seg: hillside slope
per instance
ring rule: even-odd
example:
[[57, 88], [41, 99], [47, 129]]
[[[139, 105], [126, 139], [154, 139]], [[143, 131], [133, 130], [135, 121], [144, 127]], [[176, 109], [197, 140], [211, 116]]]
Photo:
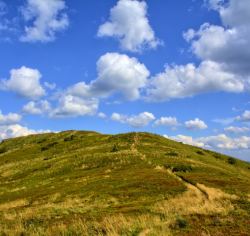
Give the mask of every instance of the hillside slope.
[[132, 133], [116, 135], [103, 135], [95, 132], [73, 131], [68, 131], [55, 134], [44, 134], [18, 138], [3, 141], [0, 145], [0, 235], [175, 235], [247, 235], [250, 231], [250, 164], [216, 153], [166, 139], [160, 136], [147, 133]]

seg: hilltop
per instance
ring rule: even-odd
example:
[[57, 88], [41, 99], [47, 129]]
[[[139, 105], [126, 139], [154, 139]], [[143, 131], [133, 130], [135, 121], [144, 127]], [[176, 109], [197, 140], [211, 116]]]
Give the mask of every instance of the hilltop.
[[34, 135], [6, 140], [0, 144], [0, 235], [157, 235], [248, 235], [250, 227], [250, 164], [221, 154], [176, 142], [157, 135], [146, 133], [131, 133], [115, 135], [104, 135], [96, 132], [78, 131], [64, 131], [66, 132]]

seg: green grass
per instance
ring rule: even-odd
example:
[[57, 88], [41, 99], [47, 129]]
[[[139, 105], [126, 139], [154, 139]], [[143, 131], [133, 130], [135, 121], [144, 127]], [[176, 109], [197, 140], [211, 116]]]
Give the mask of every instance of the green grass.
[[[249, 225], [250, 211], [249, 203], [250, 191], [250, 164], [221, 154], [172, 141], [157, 135], [146, 133], [133, 133], [114, 135], [105, 135], [94, 132], [76, 131], [67, 131], [62, 133], [34, 135], [2, 141], [0, 145], [0, 235], [137, 235], [141, 234], [152, 235], [222, 235], [230, 229], [238, 235], [250, 232]], [[210, 192], [225, 196], [214, 200], [205, 200], [205, 205], [196, 205], [195, 209], [174, 209], [189, 199], [188, 190], [199, 200], [204, 197], [197, 187], [200, 183], [207, 188], [208, 196]], [[173, 201], [177, 206], [170, 205]]]

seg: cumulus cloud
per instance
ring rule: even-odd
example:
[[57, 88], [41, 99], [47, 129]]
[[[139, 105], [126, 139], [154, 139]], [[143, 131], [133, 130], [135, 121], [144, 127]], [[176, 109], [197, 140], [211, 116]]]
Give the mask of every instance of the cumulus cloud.
[[140, 128], [146, 126], [151, 122], [154, 120], [155, 120], [155, 116], [151, 113], [147, 112], [144, 112], [137, 115], [135, 115], [129, 116], [117, 113], [113, 113], [111, 117], [112, 120], [115, 121], [122, 123], [127, 124], [131, 126], [136, 128]]
[[110, 19], [99, 27], [98, 34], [99, 37], [104, 37], [104, 36], [117, 38], [119, 41], [122, 49], [134, 52], [138, 52], [145, 48], [155, 48], [161, 43], [155, 36], [155, 34], [149, 23], [147, 16], [147, 5], [145, 1], [129, 0], [119, 0], [115, 6], [110, 10]]
[[18, 137], [23, 136], [27, 136], [27, 135], [43, 133], [49, 133], [53, 131], [47, 130], [36, 130], [30, 129], [26, 127], [22, 126], [18, 124], [13, 124], [11, 125], [0, 126], [0, 140], [5, 139]]
[[10, 113], [5, 115], [3, 114], [2, 113], [0, 109], [0, 126], [5, 125], [9, 125], [17, 123], [22, 119], [22, 116], [18, 114], [14, 113]]
[[171, 136], [165, 135], [164, 136], [164, 137], [170, 139], [174, 140], [178, 142], [182, 142], [182, 143], [194, 146], [201, 147], [201, 148], [205, 146], [206, 145], [202, 142], [200, 142], [194, 139], [190, 136], [180, 135], [169, 137]]
[[206, 137], [194, 138], [190, 136], [180, 135], [170, 137], [166, 136], [165, 137], [172, 139], [176, 141], [183, 142], [183, 143], [192, 145], [205, 148], [217, 150], [239, 150], [250, 149], [250, 137], [248, 136], [244, 136], [233, 138], [228, 136], [224, 134], [218, 134], [220, 135], [210, 136]]
[[91, 81], [91, 83], [87, 84], [83, 82], [78, 83], [68, 89], [68, 92], [74, 95], [84, 97], [106, 97], [117, 93], [122, 94], [125, 99], [130, 100], [134, 100], [140, 98], [140, 89], [146, 85], [149, 74], [148, 69], [135, 58], [128, 57], [127, 55], [115, 53], [106, 53], [105, 55], [101, 56], [97, 63], [97, 71], [98, 75], [96, 80]]
[[197, 68], [194, 64], [167, 66], [164, 72], [159, 74], [152, 78], [149, 85], [147, 89], [147, 99], [153, 101], [164, 101], [169, 100], [175, 98], [179, 98], [190, 97], [198, 94], [217, 91], [221, 91], [238, 93], [244, 91], [244, 84], [238, 76], [232, 73], [224, 71], [223, 67], [222, 65], [212, 61], [203, 61]]
[[224, 128], [224, 131], [237, 134], [238, 133], [245, 133], [250, 131], [250, 128], [248, 127], [242, 127], [231, 126]]
[[49, 102], [46, 100], [40, 100], [42, 101], [34, 102], [36, 101], [32, 101], [28, 102], [25, 106], [24, 104], [22, 111], [27, 114], [38, 115], [39, 115], [49, 112], [51, 110], [51, 106]]
[[96, 115], [100, 118], [103, 119], [107, 118], [107, 115], [105, 113], [101, 112], [100, 112]]
[[25, 6], [21, 8], [21, 10], [24, 20], [28, 23], [25, 27], [25, 33], [21, 36], [20, 40], [24, 42], [38, 42], [36, 41], [45, 42], [49, 42], [55, 40], [56, 34], [58, 32], [64, 30], [68, 27], [69, 23], [68, 17], [65, 12], [66, 8], [65, 0], [26, 0]]
[[194, 130], [198, 130], [207, 129], [208, 127], [205, 123], [205, 122], [197, 118], [193, 119], [195, 120], [190, 120], [185, 122], [185, 126], [187, 129]]
[[184, 36], [192, 45], [192, 52], [203, 60], [211, 60], [218, 63], [224, 63], [224, 66], [227, 70], [244, 76], [245, 80], [249, 82], [249, 78], [250, 70], [249, 66], [250, 56], [250, 50], [249, 46], [250, 40], [250, 30], [249, 26], [250, 18], [250, 6], [248, 0], [241, 0], [243, 1], [235, 0], [224, 1], [210, 0], [210, 6], [219, 13], [223, 26], [212, 25], [208, 23], [203, 24], [198, 31], [191, 29], [186, 32]]
[[236, 120], [239, 121], [246, 122], [250, 122], [250, 110], [245, 110], [247, 111], [244, 111], [242, 115], [236, 117]]
[[206, 144], [204, 145], [209, 148], [224, 149], [228, 150], [243, 149], [249, 149], [250, 147], [250, 137], [246, 136], [239, 137], [235, 138], [228, 137], [227, 135], [223, 134], [218, 134], [220, 135], [206, 137], [200, 138], [198, 139], [202, 142]]
[[157, 126], [162, 126], [175, 127], [179, 125], [176, 117], [161, 117], [155, 121], [154, 124]]
[[6, 90], [11, 91], [15, 93], [20, 96], [32, 99], [36, 99], [45, 95], [45, 91], [41, 84], [40, 85], [40, 80], [42, 76], [40, 72], [38, 70], [29, 68], [22, 66], [21, 68], [17, 69], [12, 69], [10, 72], [10, 79], [8, 80], [2, 80], [0, 86], [0, 88]]
[[56, 118], [71, 117], [83, 116], [88, 115], [94, 115], [96, 112], [98, 108], [98, 100], [93, 98], [94, 99], [86, 99], [68, 94], [63, 94], [59, 99], [59, 104], [56, 108], [51, 111], [49, 115], [52, 117]]

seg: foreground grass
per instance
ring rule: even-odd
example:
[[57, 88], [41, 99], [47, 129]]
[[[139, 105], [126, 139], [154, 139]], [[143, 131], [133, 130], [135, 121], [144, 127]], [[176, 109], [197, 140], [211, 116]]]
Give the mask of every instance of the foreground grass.
[[250, 164], [220, 154], [175, 142], [156, 135], [145, 133], [133, 133], [117, 135], [103, 135], [93, 132], [68, 131], [56, 134], [44, 134], [8, 140], [1, 143], [0, 148], [0, 235], [247, 235], [250, 231], [250, 178]]

